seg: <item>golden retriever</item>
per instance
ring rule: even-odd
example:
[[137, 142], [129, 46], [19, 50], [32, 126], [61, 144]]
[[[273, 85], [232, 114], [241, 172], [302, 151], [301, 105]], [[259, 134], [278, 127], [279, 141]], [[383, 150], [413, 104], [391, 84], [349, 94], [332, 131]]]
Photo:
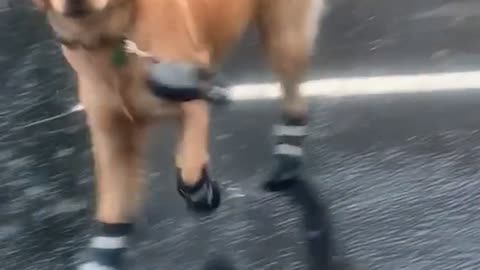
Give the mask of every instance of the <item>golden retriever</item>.
[[[205, 168], [208, 164], [209, 111], [207, 100], [199, 98], [179, 102], [157, 97], [147, 83], [150, 69], [157, 61], [172, 63], [179, 62], [192, 64], [209, 74], [215, 73], [226, 55], [250, 25], [254, 25], [259, 32], [265, 53], [272, 69], [279, 78], [283, 92], [282, 104], [284, 124], [277, 130], [276, 157], [278, 161], [271, 181], [290, 179], [298, 174], [308, 107], [300, 92], [300, 84], [308, 68], [318, 30], [319, 21], [324, 10], [324, 0], [87, 0], [33, 0], [37, 7], [45, 13], [52, 28], [62, 45], [62, 53], [77, 75], [79, 98], [85, 109], [93, 146], [97, 191], [97, 202], [96, 219], [105, 224], [117, 224], [131, 222], [141, 204], [143, 181], [142, 173], [146, 131], [152, 122], [168, 115], [179, 117], [181, 130], [175, 158], [181, 184], [185, 187], [194, 186], [203, 178], [208, 178]], [[129, 53], [124, 51], [125, 40], [135, 47]], [[218, 206], [219, 201], [209, 206], [213, 209]]]

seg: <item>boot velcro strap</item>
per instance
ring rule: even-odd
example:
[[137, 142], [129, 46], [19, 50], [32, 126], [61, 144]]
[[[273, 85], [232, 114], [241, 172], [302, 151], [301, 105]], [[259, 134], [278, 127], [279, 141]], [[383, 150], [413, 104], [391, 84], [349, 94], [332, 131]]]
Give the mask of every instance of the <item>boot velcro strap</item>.
[[302, 147], [288, 144], [276, 144], [274, 148], [274, 154], [277, 155], [297, 156], [302, 156], [303, 154], [303, 149]]
[[307, 134], [307, 126], [305, 125], [275, 125], [274, 128], [274, 135], [277, 136], [302, 137], [305, 137]]

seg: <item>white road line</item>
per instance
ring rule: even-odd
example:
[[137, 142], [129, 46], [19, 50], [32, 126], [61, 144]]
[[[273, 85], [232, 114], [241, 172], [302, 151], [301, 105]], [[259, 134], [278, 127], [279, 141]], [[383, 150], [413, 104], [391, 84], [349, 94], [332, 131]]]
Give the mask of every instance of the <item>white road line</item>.
[[[392, 93], [407, 93], [428, 92], [469, 89], [480, 89], [480, 71], [471, 71], [469, 72], [439, 73], [412, 75], [403, 75], [368, 77], [336, 78], [306, 81], [302, 85], [302, 92], [307, 96], [312, 97], [319, 96], [336, 97], [358, 95], [387, 94]], [[259, 84], [244, 84], [232, 86], [229, 92], [233, 101], [240, 101], [274, 99], [280, 97], [280, 90], [277, 83], [261, 83]], [[71, 111], [79, 111], [84, 109], [80, 104], [73, 107]]]

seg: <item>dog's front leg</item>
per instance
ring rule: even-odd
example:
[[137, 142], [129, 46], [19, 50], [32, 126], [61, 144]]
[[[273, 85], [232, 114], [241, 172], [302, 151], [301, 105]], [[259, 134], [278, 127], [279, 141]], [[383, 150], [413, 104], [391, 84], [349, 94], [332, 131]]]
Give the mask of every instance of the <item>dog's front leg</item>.
[[121, 113], [101, 112], [91, 116], [89, 121], [95, 162], [96, 179], [97, 189], [97, 211], [96, 216], [98, 220], [108, 223], [113, 223], [130, 222], [135, 215], [139, 204], [141, 184], [142, 180], [141, 169], [141, 150], [143, 131], [144, 127], [139, 124], [134, 123], [127, 117]]
[[97, 192], [96, 201], [96, 222], [98, 226], [90, 244], [91, 257], [86, 264], [82, 265], [86, 269], [121, 269], [123, 259], [127, 244], [127, 238], [133, 229], [133, 220], [140, 203], [141, 191], [143, 182], [142, 171], [142, 145], [145, 128], [141, 123], [133, 122], [121, 109], [111, 88], [98, 86], [99, 82], [90, 81], [80, 86], [80, 98], [85, 107], [93, 148]]
[[188, 207], [196, 211], [210, 211], [215, 209], [219, 206], [220, 200], [220, 194], [218, 185], [210, 177], [208, 171], [208, 162], [209, 156], [208, 152], [209, 130], [209, 108], [208, 99], [204, 94], [204, 88], [205, 78], [203, 78], [203, 65], [199, 65], [181, 62], [165, 63], [160, 62], [152, 65], [148, 79], [148, 84], [155, 95], [163, 99], [178, 103], [182, 114], [180, 118], [181, 122], [181, 127], [180, 138], [177, 147], [176, 159], [177, 173], [177, 188], [180, 195], [186, 200]]
[[209, 174], [208, 169], [209, 154], [208, 150], [209, 146], [209, 124], [210, 120], [209, 109], [207, 101], [199, 99], [180, 103], [183, 114], [181, 120], [181, 134], [177, 149], [176, 157], [178, 190], [180, 194], [187, 202], [188, 206], [197, 211], [210, 211], [215, 209], [219, 206], [220, 200], [220, 192], [216, 182], [212, 181]]

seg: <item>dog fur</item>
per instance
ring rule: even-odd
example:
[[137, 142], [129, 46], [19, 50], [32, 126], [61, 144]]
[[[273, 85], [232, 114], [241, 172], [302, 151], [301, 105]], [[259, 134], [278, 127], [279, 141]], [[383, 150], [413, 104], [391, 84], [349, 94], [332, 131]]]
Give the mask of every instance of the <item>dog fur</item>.
[[62, 47], [63, 54], [77, 75], [79, 99], [85, 108], [92, 140], [96, 172], [97, 194], [97, 219], [107, 222], [123, 222], [133, 218], [141, 202], [143, 182], [142, 170], [146, 131], [152, 122], [167, 115], [179, 116], [181, 129], [176, 158], [177, 165], [185, 173], [184, 178], [193, 181], [198, 178], [202, 167], [208, 162], [208, 140], [209, 124], [208, 105], [202, 99], [181, 104], [168, 102], [155, 97], [145, 85], [147, 61], [130, 55], [128, 65], [121, 68], [112, 67], [111, 59], [113, 48], [110, 44], [99, 44], [100, 37], [108, 36], [113, 39], [125, 34], [142, 49], [162, 60], [192, 62], [213, 71], [217, 69], [234, 44], [238, 41], [248, 26], [255, 25], [260, 34], [265, 53], [272, 69], [278, 75], [283, 91], [283, 109], [286, 114], [298, 115], [307, 114], [307, 105], [299, 90], [299, 85], [308, 68], [321, 16], [324, 10], [324, 0], [96, 0], [84, 0], [90, 14], [80, 18], [73, 18], [66, 15], [69, 0], [33, 0], [47, 15], [53, 30], [64, 40], [84, 44], [81, 48]]

